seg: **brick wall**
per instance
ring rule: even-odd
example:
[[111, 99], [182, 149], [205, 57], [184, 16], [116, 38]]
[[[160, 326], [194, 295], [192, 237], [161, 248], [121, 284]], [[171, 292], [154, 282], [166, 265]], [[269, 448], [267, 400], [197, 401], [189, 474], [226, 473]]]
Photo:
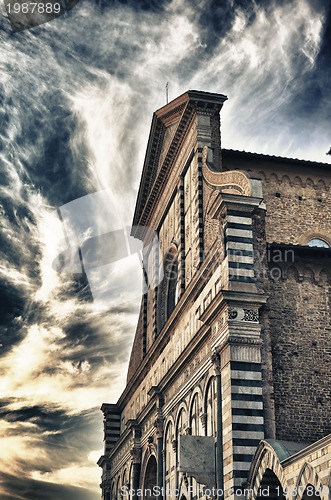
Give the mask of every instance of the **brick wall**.
[[283, 176], [281, 171], [278, 176], [271, 174], [264, 183], [264, 195], [267, 206], [266, 233], [268, 242], [282, 242], [295, 244], [306, 243], [303, 239], [305, 236], [315, 232], [329, 234], [331, 238], [331, 212], [328, 208], [331, 203], [331, 190], [325, 186], [331, 183], [329, 175], [323, 182], [318, 176], [312, 176], [313, 180], [305, 175], [299, 176], [294, 172], [288, 175], [283, 174]]
[[[270, 282], [269, 319], [273, 365], [273, 376], [271, 381], [265, 380], [266, 384], [273, 382], [275, 403], [276, 438], [293, 441], [312, 442], [331, 433], [331, 375], [330, 366], [331, 356], [330, 339], [331, 335], [330, 300], [330, 273], [314, 271], [305, 266], [305, 259], [283, 273], [283, 278], [274, 282]], [[323, 258], [318, 262], [320, 269]], [[309, 266], [315, 263], [311, 260]]]
[[223, 150], [223, 168], [227, 170], [236, 169], [253, 171], [259, 174], [263, 180], [263, 194], [267, 206], [266, 229], [266, 238], [269, 243], [273, 242], [295, 244], [306, 244], [305, 235], [316, 232], [327, 237], [331, 238], [331, 213], [329, 209], [331, 202], [331, 165], [323, 166], [317, 163], [286, 159], [278, 159], [273, 157]]

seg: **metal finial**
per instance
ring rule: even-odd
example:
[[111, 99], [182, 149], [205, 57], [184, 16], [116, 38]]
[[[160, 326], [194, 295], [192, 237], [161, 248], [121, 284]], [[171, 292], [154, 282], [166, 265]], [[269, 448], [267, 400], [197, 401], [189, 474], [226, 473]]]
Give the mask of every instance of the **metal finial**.
[[169, 100], [169, 82], [167, 82], [166, 85], [166, 104], [168, 104]]

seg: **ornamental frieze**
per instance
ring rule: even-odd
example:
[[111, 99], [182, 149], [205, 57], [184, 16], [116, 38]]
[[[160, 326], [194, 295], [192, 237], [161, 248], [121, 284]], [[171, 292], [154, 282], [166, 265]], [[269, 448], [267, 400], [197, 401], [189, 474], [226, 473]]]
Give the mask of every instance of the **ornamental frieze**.
[[228, 317], [229, 321], [237, 321], [248, 322], [259, 323], [259, 313], [258, 309], [253, 309], [228, 307]]

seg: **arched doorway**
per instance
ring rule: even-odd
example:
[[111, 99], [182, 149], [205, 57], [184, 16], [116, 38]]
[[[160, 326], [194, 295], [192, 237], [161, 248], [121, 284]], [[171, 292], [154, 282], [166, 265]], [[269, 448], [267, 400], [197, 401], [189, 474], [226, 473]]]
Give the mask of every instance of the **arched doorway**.
[[146, 500], [156, 500], [157, 496], [156, 497], [157, 477], [157, 464], [155, 456], [151, 455], [148, 461], [145, 474], [144, 483], [144, 487], [143, 498]]
[[265, 472], [261, 482], [259, 488], [256, 498], [256, 500], [264, 500], [267, 498], [277, 499], [281, 500], [285, 500], [285, 497], [282, 486], [279, 480], [275, 474], [271, 469], [267, 468]]

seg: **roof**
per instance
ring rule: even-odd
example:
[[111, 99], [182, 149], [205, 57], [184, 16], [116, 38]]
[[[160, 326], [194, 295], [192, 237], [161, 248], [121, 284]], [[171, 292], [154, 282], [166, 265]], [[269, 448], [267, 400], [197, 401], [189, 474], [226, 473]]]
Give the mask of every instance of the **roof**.
[[310, 160], [306, 160], [295, 158], [285, 157], [273, 155], [261, 154], [263, 153], [250, 152], [242, 150], [238, 150], [222, 148], [222, 154], [225, 155], [230, 154], [234, 154], [239, 157], [251, 158], [252, 159], [257, 159], [273, 161], [279, 163], [291, 163], [310, 166], [317, 166], [321, 168], [331, 168], [331, 163], [318, 162]]
[[308, 447], [309, 443], [285, 441], [281, 440], [269, 439], [265, 439], [264, 441], [269, 443], [275, 451], [280, 461], [281, 462], [286, 459], [295, 454]]

